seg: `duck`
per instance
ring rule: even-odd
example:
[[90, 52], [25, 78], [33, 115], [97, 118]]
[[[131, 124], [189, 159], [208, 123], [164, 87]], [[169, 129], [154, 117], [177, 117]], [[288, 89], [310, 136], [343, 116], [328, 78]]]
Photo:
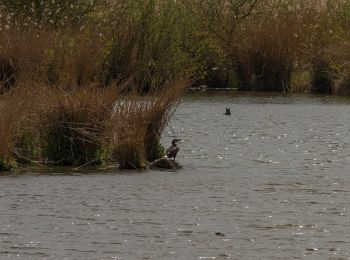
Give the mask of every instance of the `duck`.
[[166, 155], [169, 159], [173, 158], [174, 160], [175, 161], [177, 154], [179, 150], [179, 147], [177, 145], [178, 142], [182, 141], [182, 139], [173, 139], [172, 141], [172, 145], [167, 149], [166, 150]]

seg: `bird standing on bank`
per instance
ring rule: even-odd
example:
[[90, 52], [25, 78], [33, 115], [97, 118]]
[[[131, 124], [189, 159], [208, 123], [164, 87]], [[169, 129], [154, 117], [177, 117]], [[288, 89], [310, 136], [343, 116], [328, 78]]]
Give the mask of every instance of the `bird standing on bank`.
[[172, 145], [166, 150], [166, 154], [168, 158], [173, 158], [174, 160], [175, 161], [177, 154], [179, 150], [179, 147], [177, 146], [177, 142], [182, 141], [181, 139], [173, 139], [172, 141]]

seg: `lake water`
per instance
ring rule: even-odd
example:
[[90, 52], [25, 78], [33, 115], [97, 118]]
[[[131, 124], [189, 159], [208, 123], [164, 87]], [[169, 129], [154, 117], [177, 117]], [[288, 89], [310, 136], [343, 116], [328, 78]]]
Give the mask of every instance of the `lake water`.
[[[0, 259], [270, 259], [350, 259], [350, 100], [341, 98], [318, 96], [288, 96], [236, 94], [211, 95], [200, 92], [184, 97], [171, 123], [171, 128], [165, 131], [163, 142], [168, 145], [174, 134], [183, 140], [177, 160], [185, 166], [182, 170], [175, 172], [167, 171], [121, 172], [112, 168], [102, 172], [57, 173], [53, 174], [32, 173], [0, 177]], [[224, 116], [225, 107], [231, 107], [232, 116]]]

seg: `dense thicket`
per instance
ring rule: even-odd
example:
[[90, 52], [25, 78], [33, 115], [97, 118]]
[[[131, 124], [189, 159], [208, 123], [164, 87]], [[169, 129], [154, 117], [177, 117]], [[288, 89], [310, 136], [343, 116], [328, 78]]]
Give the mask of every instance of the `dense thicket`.
[[[33, 54], [32, 61], [49, 82], [56, 82], [60, 80], [74, 80], [79, 84], [87, 80], [97, 81], [102, 85], [107, 85], [113, 81], [121, 82], [131, 77], [140, 87], [148, 89], [152, 86], [161, 85], [166, 81], [180, 75], [191, 77], [194, 85], [204, 84], [214, 87], [236, 87], [240, 89], [264, 91], [290, 91], [345, 92], [349, 76], [347, 65], [349, 37], [350, 2], [342, 0], [225, 0], [212, 1], [208, 0], [181, 1], [167, 0], [103, 0], [99, 1], [89, 0], [74, 1], [70, 0], [3, 0], [0, 6], [2, 49], [0, 59], [3, 70], [1, 80], [7, 78], [8, 84], [14, 84], [12, 74], [28, 68], [28, 64], [23, 64], [29, 51], [38, 51], [29, 46], [29, 50], [16, 51], [24, 47], [20, 41], [44, 48], [46, 52]], [[8, 54], [9, 43], [13, 47], [17, 44], [15, 53]]]

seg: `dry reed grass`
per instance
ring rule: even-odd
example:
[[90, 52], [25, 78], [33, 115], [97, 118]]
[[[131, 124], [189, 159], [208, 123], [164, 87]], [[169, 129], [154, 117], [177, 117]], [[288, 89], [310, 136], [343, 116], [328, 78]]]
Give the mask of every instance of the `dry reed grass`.
[[4, 161], [11, 162], [12, 166], [10, 168], [15, 165], [15, 159], [20, 157], [20, 153], [23, 152], [18, 147], [18, 141], [24, 132], [31, 131], [35, 117], [34, 109], [35, 105], [29, 97], [31, 96], [27, 89], [14, 89], [16, 90], [11, 90], [5, 94], [0, 95], [0, 164], [4, 163]]
[[158, 159], [163, 156], [162, 147], [160, 143], [160, 137], [165, 127], [168, 123], [179, 102], [181, 93], [187, 85], [187, 82], [183, 80], [169, 82], [162, 90], [155, 89], [147, 94], [143, 94], [139, 91], [129, 93], [123, 96], [116, 104], [112, 120], [109, 128], [112, 129], [114, 155], [121, 168], [131, 169], [138, 168], [144, 168], [148, 166], [148, 161], [152, 161]]
[[146, 138], [145, 142], [147, 158], [149, 161], [153, 161], [163, 156], [164, 152], [161, 147], [160, 142], [161, 135], [169, 122], [180, 100], [182, 92], [189, 83], [184, 80], [176, 80], [169, 83], [160, 90], [154, 90], [149, 93], [150, 99], [150, 103], [147, 108], [145, 112], [146, 116]]
[[249, 88], [259, 91], [289, 91], [291, 88], [291, 81], [294, 70], [301, 58], [303, 52], [307, 50], [313, 37], [312, 32], [309, 32], [317, 22], [317, 18], [320, 12], [312, 4], [298, 1], [294, 4], [283, 1], [266, 1], [264, 7], [261, 7], [263, 11], [253, 17], [246, 23], [239, 28], [237, 46], [233, 55], [235, 61], [237, 74], [240, 84], [244, 88]]
[[12, 87], [18, 80], [21, 81], [22, 76], [26, 80], [40, 77], [40, 81], [45, 75], [49, 54], [53, 48], [56, 36], [53, 32], [49, 32], [43, 29], [39, 31], [33, 28], [30, 28], [25, 31], [13, 30], [0, 31], [0, 59], [1, 65], [4, 70], [0, 71], [0, 78], [7, 78], [12, 80], [6, 87]]
[[2, 97], [0, 100], [0, 166], [2, 166], [3, 161], [7, 161], [13, 159], [15, 147], [16, 138], [19, 133], [21, 121], [21, 115], [23, 112], [21, 108], [13, 100], [6, 98]]
[[[108, 159], [111, 150], [122, 168], [144, 168], [148, 161], [160, 156], [155, 154], [154, 149], [160, 147], [160, 136], [176, 105], [181, 91], [185, 85], [184, 81], [173, 82], [149, 89], [147, 96], [143, 91], [145, 87], [136, 84], [133, 78], [126, 80], [124, 86], [120, 77], [116, 83], [110, 82], [108, 86], [101, 87], [101, 78], [104, 72], [103, 61], [104, 57], [98, 58], [103, 50], [99, 45], [101, 41], [95, 39], [92, 35], [78, 34], [62, 36], [54, 32], [36, 31], [27, 31], [22, 35], [18, 32], [9, 31], [5, 33], [7, 41], [1, 42], [1, 55], [8, 59], [7, 63], [16, 68], [16, 87], [3, 97], [7, 104], [2, 110], [3, 122], [14, 120], [4, 113], [14, 104], [13, 99], [26, 104], [26, 108], [21, 110], [26, 111], [26, 118], [31, 113], [30, 120], [25, 127], [12, 124], [4, 125], [2, 142], [7, 143], [9, 147], [4, 144], [4, 150], [8, 151], [15, 149], [16, 158], [21, 161], [37, 161], [65, 165], [82, 165], [101, 162]], [[14, 127], [19, 127], [18, 134]], [[12, 97], [16, 92], [16, 100]], [[9, 152], [3, 156], [11, 156]], [[27, 101], [31, 102], [30, 106]]]
[[[51, 86], [36, 85], [32, 83], [27, 85], [22, 84], [15, 89], [17, 93], [24, 93], [17, 97], [31, 103], [23, 103], [27, 125], [18, 125], [20, 133], [15, 135], [9, 144], [13, 146], [6, 150], [16, 149], [17, 159], [40, 160], [45, 163], [77, 166], [100, 163], [106, 160], [114, 158], [119, 164], [121, 169], [133, 169], [146, 168], [148, 163], [163, 156], [160, 138], [165, 127], [168, 123], [180, 99], [181, 94], [187, 84], [183, 79], [167, 83], [162, 89], [154, 89], [146, 94], [137, 89], [133, 90], [129, 83], [123, 85], [113, 85], [103, 88], [93, 85], [86, 85], [62, 88]], [[30, 148], [41, 152], [35, 159], [27, 153], [28, 141], [35, 146]], [[27, 137], [35, 140], [18, 141], [24, 132]], [[9, 129], [14, 129], [15, 126], [9, 125]], [[11, 119], [5, 118], [4, 122]]]
[[327, 55], [329, 63], [330, 64], [327, 72], [332, 80], [332, 93], [337, 94], [346, 95], [350, 95], [350, 39], [345, 38], [340, 41], [336, 41], [329, 47], [327, 51], [328, 51]]
[[104, 127], [110, 118], [113, 106], [118, 94], [118, 90], [112, 87], [102, 89], [93, 85], [79, 86], [68, 88], [51, 87], [41, 88], [39, 94], [41, 107], [39, 115], [42, 127], [40, 132], [43, 140], [45, 140], [44, 147], [46, 158], [51, 163], [66, 165], [81, 165], [89, 163], [101, 163], [106, 159], [108, 147], [104, 147], [100, 141], [105, 139], [106, 130]]
[[144, 107], [145, 109], [144, 101], [137, 95], [132, 94], [124, 97], [116, 103], [116, 104], [112, 118], [108, 125], [108, 129], [110, 129], [110, 134], [113, 147], [113, 156], [119, 164], [120, 169], [139, 169], [146, 168], [147, 164], [145, 148], [145, 142], [146, 130], [144, 122]]
[[[76, 26], [35, 26], [33, 24], [22, 27], [15, 22], [15, 16], [10, 19], [16, 26], [10, 24], [0, 24], [0, 86], [5, 91], [11, 90], [0, 97], [0, 157], [9, 160], [16, 157], [35, 159], [59, 164], [82, 165], [108, 158], [109, 150], [122, 168], [144, 168], [148, 162], [161, 157], [163, 150], [159, 138], [180, 101], [181, 92], [187, 84], [186, 81], [178, 80], [179, 68], [186, 72], [204, 69], [199, 67], [207, 62], [198, 62], [198, 68], [180, 67], [188, 61], [180, 46], [183, 41], [180, 25], [192, 23], [195, 42], [187, 42], [189, 52], [207, 53], [207, 47], [220, 57], [205, 57], [208, 60], [222, 60], [221, 67], [227, 68], [227, 75], [235, 71], [241, 88], [254, 89], [260, 91], [308, 91], [312, 82], [311, 72], [314, 61], [329, 60], [330, 67], [321, 69], [330, 74], [335, 83], [331, 86], [334, 93], [350, 93], [348, 15], [340, 0], [331, 1], [335, 4], [331, 8], [321, 0], [193, 1], [195, 16], [200, 16], [199, 21], [192, 17], [192, 13], [181, 10], [181, 7], [191, 6], [190, 2], [182, 6], [184, 1], [141, 1], [138, 6], [133, 1], [109, 1], [92, 7]], [[191, 13], [187, 22], [178, 22], [182, 14]], [[330, 36], [332, 29], [339, 31], [339, 37]], [[210, 64], [210, 70], [218, 64]], [[337, 17], [332, 11], [342, 14]]]
[[[47, 16], [36, 23], [37, 13], [22, 13], [18, 10], [18, 22], [15, 17], [5, 18], [1, 15], [9, 11], [0, 3], [0, 84], [6, 94], [2, 97], [0, 115], [3, 150], [3, 157], [16, 158], [21, 161], [30, 161], [37, 160], [42, 162], [67, 165], [83, 165], [108, 159], [109, 153], [112, 149], [122, 168], [142, 168], [154, 155], [150, 156], [155, 145], [160, 146], [160, 136], [176, 105], [181, 91], [185, 84], [180, 82], [164, 83], [174, 76], [175, 71], [169, 58], [174, 53], [175, 47], [173, 39], [177, 32], [173, 22], [176, 17], [173, 1], [169, 1], [169, 6], [162, 1], [145, 1], [144, 5], [136, 5], [130, 1], [116, 3], [106, 2], [107, 5], [95, 5], [89, 12], [96, 14], [83, 19], [86, 23], [81, 26], [65, 27], [46, 24]], [[36, 8], [43, 6], [53, 8], [50, 2], [42, 1]], [[106, 15], [109, 19], [101, 19], [101, 13]], [[148, 94], [143, 93], [147, 88]], [[118, 11], [116, 17], [114, 11]]]

